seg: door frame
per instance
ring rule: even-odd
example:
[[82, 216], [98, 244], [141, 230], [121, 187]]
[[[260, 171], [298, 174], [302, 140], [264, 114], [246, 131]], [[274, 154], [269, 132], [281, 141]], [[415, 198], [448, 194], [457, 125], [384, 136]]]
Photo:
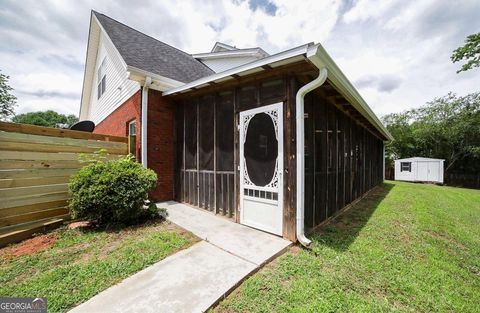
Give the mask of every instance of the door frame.
[[[281, 236], [283, 235], [284, 222], [283, 217], [284, 206], [283, 199], [283, 189], [284, 153], [284, 138], [283, 115], [283, 102], [276, 103], [239, 112], [239, 175], [239, 181], [240, 207], [240, 223], [252, 227]], [[280, 225], [279, 226], [279, 230], [266, 228], [261, 225], [250, 222], [245, 223], [244, 216], [244, 178], [245, 169], [244, 150], [244, 142], [247, 129], [245, 129], [244, 122], [244, 118], [245, 116], [268, 112], [269, 111], [276, 111], [277, 115], [276, 128], [278, 145], [277, 164], [277, 173], [278, 181], [275, 192], [278, 192], [277, 202]], [[272, 188], [257, 187], [259, 190], [272, 191]], [[262, 199], [261, 201], [267, 203], [274, 200]]]

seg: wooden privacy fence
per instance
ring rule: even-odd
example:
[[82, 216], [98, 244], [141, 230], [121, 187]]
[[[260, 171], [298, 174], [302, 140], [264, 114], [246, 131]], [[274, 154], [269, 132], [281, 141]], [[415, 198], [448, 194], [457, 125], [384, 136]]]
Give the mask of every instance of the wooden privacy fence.
[[49, 128], [30, 125], [0, 122], [0, 247], [25, 238], [36, 232], [42, 231], [59, 225], [69, 218], [68, 199], [68, 183], [70, 176], [85, 164], [78, 161], [79, 154], [90, 154], [103, 149], [107, 151], [110, 159], [128, 154], [127, 138], [96, 134], [77, 131]]

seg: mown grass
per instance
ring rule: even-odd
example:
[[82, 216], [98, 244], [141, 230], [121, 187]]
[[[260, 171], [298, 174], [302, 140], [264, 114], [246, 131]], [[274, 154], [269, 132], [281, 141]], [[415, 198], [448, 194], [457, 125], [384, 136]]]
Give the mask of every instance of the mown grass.
[[86, 230], [61, 228], [49, 234], [57, 238], [53, 246], [45, 250], [28, 255], [13, 257], [7, 254], [16, 246], [0, 249], [0, 295], [11, 297], [48, 297], [48, 312], [62, 312], [89, 299], [101, 291], [119, 282], [125, 278], [179, 250], [187, 247], [198, 240], [193, 235], [165, 221], [157, 221], [120, 230]]
[[239, 288], [216, 308], [217, 312], [479, 312], [480, 304], [480, 191], [457, 188], [397, 182], [387, 182], [383, 187], [379, 187], [357, 205], [314, 235], [312, 251], [294, 248], [243, 283]]

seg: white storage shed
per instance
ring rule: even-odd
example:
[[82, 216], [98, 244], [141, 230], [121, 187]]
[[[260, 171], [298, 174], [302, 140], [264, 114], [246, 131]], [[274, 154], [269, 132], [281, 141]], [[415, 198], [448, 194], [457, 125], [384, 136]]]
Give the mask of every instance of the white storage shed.
[[444, 177], [444, 159], [437, 159], [417, 157], [395, 160], [395, 180], [404, 181], [430, 182], [437, 183], [443, 183]]

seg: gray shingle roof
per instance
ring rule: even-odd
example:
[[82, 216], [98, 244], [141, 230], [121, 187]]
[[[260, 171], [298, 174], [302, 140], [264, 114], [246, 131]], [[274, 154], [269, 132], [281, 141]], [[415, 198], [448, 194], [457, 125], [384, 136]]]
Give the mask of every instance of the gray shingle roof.
[[214, 74], [214, 72], [202, 63], [186, 53], [140, 32], [113, 19], [100, 13], [93, 11], [93, 12], [105, 30], [127, 65], [182, 82], [187, 83], [209, 75]]

